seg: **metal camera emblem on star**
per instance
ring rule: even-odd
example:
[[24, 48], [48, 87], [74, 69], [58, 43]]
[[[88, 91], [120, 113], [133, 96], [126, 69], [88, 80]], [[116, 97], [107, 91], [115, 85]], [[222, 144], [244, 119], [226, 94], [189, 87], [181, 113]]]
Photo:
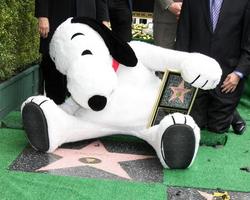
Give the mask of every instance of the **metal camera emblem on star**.
[[163, 117], [170, 113], [179, 112], [185, 114], [190, 114], [191, 109], [198, 90], [198, 89], [192, 86], [188, 83], [183, 80], [180, 74], [176, 72], [166, 71], [163, 76], [162, 83], [157, 100], [156, 101], [150, 120], [148, 127], [155, 125], [159, 123]]

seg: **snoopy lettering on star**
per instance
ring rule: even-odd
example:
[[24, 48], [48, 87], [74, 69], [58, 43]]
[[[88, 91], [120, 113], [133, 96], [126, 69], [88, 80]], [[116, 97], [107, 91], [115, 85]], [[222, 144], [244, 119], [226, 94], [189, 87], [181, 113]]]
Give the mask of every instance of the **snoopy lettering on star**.
[[171, 114], [164, 117], [159, 124], [148, 128], [147, 126], [161, 83], [160, 79], [155, 75], [155, 71], [161, 71], [170, 70], [180, 72], [184, 80], [199, 88], [206, 89], [214, 89], [219, 82], [222, 72], [220, 67], [214, 59], [198, 53], [189, 53], [171, 50], [152, 45], [144, 42], [134, 41], [127, 43], [121, 41], [104, 25], [88, 18], [69, 18], [58, 27], [53, 36], [50, 46], [50, 54], [58, 70], [67, 76], [67, 87], [71, 95], [63, 104], [59, 106], [45, 96], [34, 96], [27, 99], [22, 106], [22, 115], [24, 126], [29, 142], [34, 149], [44, 152], [52, 152], [62, 144], [116, 134], [131, 135], [142, 139], [148, 143], [154, 148], [161, 163], [165, 168], [180, 169], [190, 167], [194, 160], [199, 146], [200, 134], [199, 128], [194, 121], [191, 116], [178, 113]]

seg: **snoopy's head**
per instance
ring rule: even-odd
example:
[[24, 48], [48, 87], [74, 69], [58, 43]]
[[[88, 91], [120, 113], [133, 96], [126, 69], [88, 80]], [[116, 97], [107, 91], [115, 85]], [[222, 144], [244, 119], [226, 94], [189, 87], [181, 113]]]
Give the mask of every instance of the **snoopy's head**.
[[87, 109], [91, 109], [95, 111], [99, 111], [103, 110], [109, 101], [112, 94], [115, 90], [118, 84], [117, 69], [113, 64], [118, 62], [124, 67], [134, 67], [137, 63], [137, 59], [133, 51], [128, 44], [120, 40], [104, 25], [94, 20], [87, 18], [69, 18], [58, 27], [53, 36], [50, 45], [50, 55], [58, 70], [67, 77], [67, 87], [73, 99], [81, 106]]

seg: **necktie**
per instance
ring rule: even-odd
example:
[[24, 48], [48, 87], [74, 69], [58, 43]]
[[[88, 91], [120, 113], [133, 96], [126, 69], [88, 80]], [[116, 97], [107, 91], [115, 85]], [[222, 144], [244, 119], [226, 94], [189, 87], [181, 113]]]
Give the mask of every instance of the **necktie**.
[[210, 11], [212, 24], [213, 28], [213, 32], [215, 30], [218, 20], [220, 12], [221, 7], [223, 0], [212, 0], [211, 5], [211, 11]]

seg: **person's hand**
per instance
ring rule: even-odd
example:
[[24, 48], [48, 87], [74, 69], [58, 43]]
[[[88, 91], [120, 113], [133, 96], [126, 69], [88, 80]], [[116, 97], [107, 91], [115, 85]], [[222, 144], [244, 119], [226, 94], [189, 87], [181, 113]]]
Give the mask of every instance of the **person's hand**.
[[38, 20], [38, 25], [39, 33], [42, 38], [47, 38], [48, 36], [49, 30], [50, 32], [49, 28], [50, 30], [49, 25], [49, 21], [47, 17], [39, 17]]
[[229, 93], [230, 93], [234, 92], [240, 80], [239, 74], [238, 76], [237, 74], [233, 72], [229, 74], [228, 74], [221, 87], [222, 88], [222, 92]]
[[173, 2], [168, 8], [168, 10], [174, 14], [177, 18], [178, 20], [181, 11], [182, 3], [183, 2]]

